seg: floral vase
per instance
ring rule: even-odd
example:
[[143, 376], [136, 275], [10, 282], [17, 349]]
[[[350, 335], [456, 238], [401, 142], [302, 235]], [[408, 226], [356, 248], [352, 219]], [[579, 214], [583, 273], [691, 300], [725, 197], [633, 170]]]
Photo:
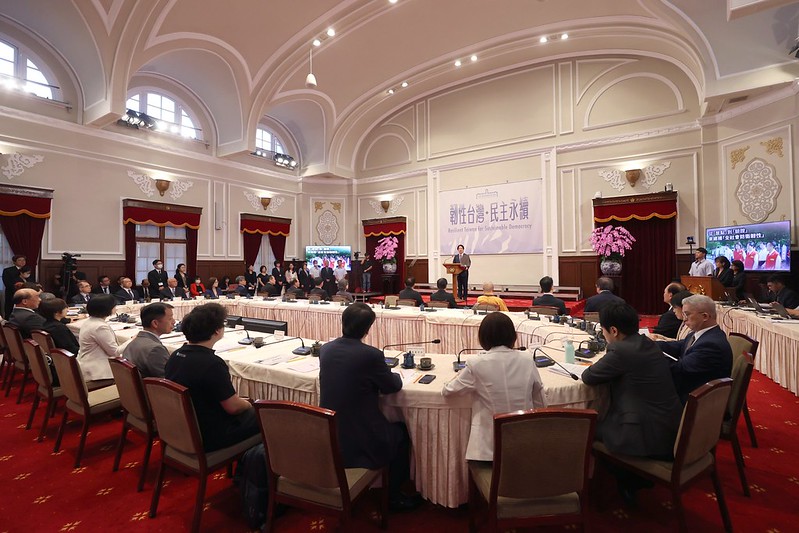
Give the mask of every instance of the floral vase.
[[621, 274], [622, 270], [622, 262], [621, 257], [617, 254], [613, 254], [602, 258], [600, 264], [600, 270], [603, 275], [610, 276], [617, 276]]
[[383, 272], [387, 274], [395, 274], [397, 271], [397, 263], [395, 262], [385, 262], [382, 264], [383, 270]]

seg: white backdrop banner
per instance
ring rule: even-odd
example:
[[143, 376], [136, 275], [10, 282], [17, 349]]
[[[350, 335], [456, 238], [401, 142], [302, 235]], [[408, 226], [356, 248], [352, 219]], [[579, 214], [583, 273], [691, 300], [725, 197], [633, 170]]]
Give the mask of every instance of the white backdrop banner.
[[439, 198], [441, 254], [454, 254], [459, 243], [464, 245], [467, 254], [535, 253], [543, 251], [542, 207], [542, 179], [440, 192]]

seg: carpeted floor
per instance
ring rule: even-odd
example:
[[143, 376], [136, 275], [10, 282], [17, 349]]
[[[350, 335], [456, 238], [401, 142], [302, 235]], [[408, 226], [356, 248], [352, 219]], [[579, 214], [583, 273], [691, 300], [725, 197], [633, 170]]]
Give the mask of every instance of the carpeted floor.
[[[0, 532], [103, 531], [113, 528], [128, 531], [182, 531], [189, 527], [197, 480], [174, 472], [169, 473], [156, 519], [146, 517], [160, 449], [156, 445], [145, 491], [137, 493], [135, 489], [143, 453], [143, 439], [133, 433], [117, 473], [111, 471], [120, 423], [119, 419], [102, 419], [90, 431], [82, 468], [72, 469], [80, 424], [69, 424], [60, 453], [51, 453], [58, 423], [52, 424], [44, 443], [34, 442], [42, 417], [37, 417], [33, 431], [23, 430], [30, 408], [30, 393], [20, 406], [13, 401], [13, 397], [0, 399]], [[796, 531], [799, 514], [799, 398], [755, 372], [748, 397], [760, 447], [752, 449], [742, 424], [739, 428], [753, 497], [743, 498], [729, 443], [722, 442], [719, 447], [719, 470], [736, 531], [772, 533]], [[640, 492], [638, 510], [624, 508], [608, 481], [605, 510], [590, 509], [591, 530], [600, 532], [643, 531], [654, 533], [673, 531], [676, 526], [667, 491], [658, 488]], [[203, 531], [248, 531], [240, 511], [239, 493], [222, 471], [210, 477], [202, 525]], [[467, 531], [467, 509], [448, 509], [428, 504], [416, 512], [390, 516], [389, 531]], [[690, 531], [721, 531], [721, 521], [709, 478], [698, 483], [683, 496]], [[334, 530], [333, 519], [291, 509], [276, 522], [276, 531], [321, 532]], [[373, 516], [377, 500], [372, 493], [356, 507], [354, 520], [346, 530], [358, 533], [379, 530]]]

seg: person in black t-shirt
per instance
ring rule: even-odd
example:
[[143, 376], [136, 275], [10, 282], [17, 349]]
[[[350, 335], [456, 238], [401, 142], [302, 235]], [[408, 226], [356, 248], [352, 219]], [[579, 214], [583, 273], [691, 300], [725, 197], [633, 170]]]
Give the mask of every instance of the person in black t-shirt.
[[166, 364], [165, 377], [188, 388], [199, 424], [204, 450], [208, 452], [231, 446], [260, 433], [255, 412], [250, 402], [238, 396], [232, 384], [226, 362], [215, 354], [213, 347], [224, 335], [226, 312], [223, 306], [216, 303], [210, 303], [195, 308], [182, 320], [182, 331], [189, 343], [175, 351]]
[[373, 268], [373, 263], [368, 253], [366, 253], [361, 261], [361, 276], [362, 280], [361, 287], [363, 292], [371, 292], [371, 279]]

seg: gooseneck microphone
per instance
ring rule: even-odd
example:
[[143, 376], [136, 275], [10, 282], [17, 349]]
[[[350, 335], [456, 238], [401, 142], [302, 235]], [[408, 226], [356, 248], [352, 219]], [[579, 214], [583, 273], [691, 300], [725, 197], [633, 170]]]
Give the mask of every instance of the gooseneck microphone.
[[399, 343], [386, 345], [380, 350], [384, 352], [386, 348], [405, 346], [423, 344], [440, 344], [442, 339], [432, 339], [434, 340], [422, 341], [409, 342]]
[[483, 348], [464, 348], [457, 353], [457, 360], [453, 362], [453, 371], [458, 372], [466, 367], [466, 363], [461, 361], [461, 354], [465, 352], [474, 352], [481, 351]]
[[293, 340], [300, 340], [302, 345], [302, 346], [292, 350], [292, 353], [298, 355], [309, 355], [311, 352], [311, 348], [305, 346], [304, 341], [301, 337], [286, 337], [284, 338], [267, 344], [263, 344], [263, 346], [269, 346], [280, 343]]
[[579, 377], [575, 374], [567, 369], [562, 365], [550, 356], [539, 347], [536, 347], [533, 351], [533, 358], [536, 352], [540, 352], [548, 359], [563, 370], [574, 380], [579, 380]]
[[240, 339], [237, 343], [244, 345], [249, 345], [253, 344], [253, 340], [250, 336], [245, 326], [244, 330], [247, 336], [245, 339]]

